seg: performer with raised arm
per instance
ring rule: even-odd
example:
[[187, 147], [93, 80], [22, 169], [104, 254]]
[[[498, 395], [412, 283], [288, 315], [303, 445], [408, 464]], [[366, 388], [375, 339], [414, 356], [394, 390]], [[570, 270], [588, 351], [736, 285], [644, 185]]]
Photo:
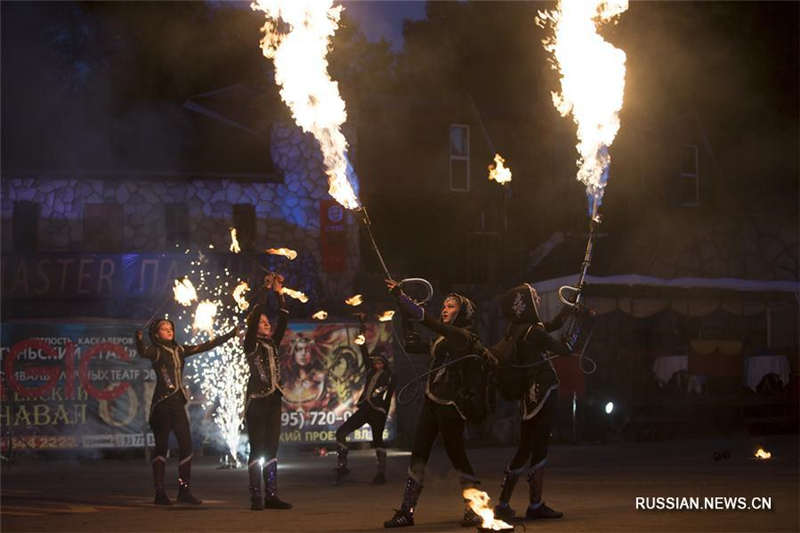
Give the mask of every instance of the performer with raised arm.
[[[377, 346], [370, 354], [365, 341], [359, 345], [364, 362], [369, 362], [370, 367], [365, 378], [364, 386], [357, 402], [357, 410], [336, 430], [337, 450], [338, 454], [336, 476], [336, 483], [341, 483], [348, 473], [347, 463], [348, 447], [346, 441], [348, 435], [366, 423], [370, 425], [372, 432], [372, 442], [377, 458], [377, 472], [371, 483], [376, 484], [383, 484], [387, 481], [385, 476], [386, 466], [386, 450], [383, 443], [383, 432], [395, 387], [393, 376], [383, 347]], [[356, 313], [361, 325], [360, 331], [366, 340], [365, 314], [361, 313]]]
[[171, 505], [172, 503], [166, 494], [164, 484], [165, 469], [169, 435], [171, 431], [175, 433], [179, 447], [178, 486], [177, 502], [199, 505], [203, 502], [193, 496], [190, 489], [192, 449], [190, 426], [185, 407], [188, 400], [188, 395], [183, 386], [183, 371], [186, 358], [199, 353], [211, 350], [232, 338], [236, 332], [235, 328], [223, 335], [196, 346], [188, 345], [180, 345], [175, 342], [175, 329], [172, 321], [163, 318], [154, 320], [149, 327], [149, 334], [152, 344], [146, 347], [143, 341], [143, 334], [141, 330], [136, 330], [136, 344], [138, 355], [151, 361], [156, 377], [156, 385], [152, 399], [149, 420], [155, 436], [155, 456], [152, 461], [155, 495], [154, 503], [158, 505]]
[[[443, 303], [439, 320], [434, 319], [404, 293], [396, 282], [386, 279], [387, 286], [396, 299], [401, 309], [411, 320], [418, 321], [439, 335], [429, 347], [431, 358], [431, 371], [427, 379], [424, 403], [418, 421], [407, 480], [404, 489], [401, 506], [390, 520], [384, 522], [384, 527], [389, 528], [412, 526], [419, 496], [423, 487], [425, 469], [435, 439], [441, 434], [447, 455], [459, 473], [462, 489], [478, 486], [479, 482], [465, 452], [464, 433], [465, 421], [483, 419], [487, 410], [487, 384], [484, 358], [491, 357], [478, 338], [474, 322], [476, 307], [472, 301], [457, 293], [449, 293]], [[482, 520], [467, 505], [461, 525], [468, 526], [479, 526]]]
[[526, 512], [526, 519], [561, 518], [564, 514], [548, 507], [542, 500], [543, 475], [559, 383], [555, 368], [548, 358], [548, 354], [570, 355], [570, 348], [547, 333], [561, 328], [569, 312], [569, 308], [564, 307], [555, 319], [549, 322], [542, 322], [538, 309], [541, 299], [533, 286], [526, 283], [508, 290], [501, 300], [502, 311], [509, 323], [504, 339], [494, 347], [505, 346], [510, 355], [496, 354], [506, 366], [508, 381], [499, 383], [501, 390], [516, 391], [520, 401], [521, 413], [520, 445], [505, 472], [498, 504], [495, 508], [495, 515], [500, 519], [509, 520], [515, 516], [509, 502], [515, 486], [528, 461], [529, 505]]
[[[248, 463], [249, 483], [252, 510], [275, 509], [290, 509], [292, 505], [280, 499], [277, 492], [277, 453], [281, 428], [281, 412], [282, 398], [279, 347], [287, 327], [289, 315], [282, 292], [284, 279], [278, 274], [265, 277], [265, 288], [275, 290], [280, 304], [276, 326], [273, 330], [265, 303], [257, 304], [248, 316], [244, 347], [250, 371], [245, 412], [245, 416], [250, 446], [250, 454]], [[264, 482], [264, 496], [262, 500], [261, 484], [262, 474]]]

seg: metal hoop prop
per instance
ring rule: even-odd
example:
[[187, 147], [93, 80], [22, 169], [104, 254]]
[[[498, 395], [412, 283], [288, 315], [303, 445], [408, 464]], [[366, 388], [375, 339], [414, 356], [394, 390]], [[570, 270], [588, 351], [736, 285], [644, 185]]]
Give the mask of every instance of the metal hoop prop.
[[425, 286], [427, 294], [422, 300], [414, 300], [417, 305], [422, 305], [428, 302], [433, 297], [434, 291], [431, 283], [425, 279], [417, 277], [411, 278], [406, 278], [397, 283], [402, 289], [405, 284], [417, 283]]

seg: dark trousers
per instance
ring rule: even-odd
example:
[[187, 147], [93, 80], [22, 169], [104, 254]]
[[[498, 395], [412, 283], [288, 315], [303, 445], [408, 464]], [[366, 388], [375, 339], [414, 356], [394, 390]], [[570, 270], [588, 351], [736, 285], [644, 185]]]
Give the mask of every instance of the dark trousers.
[[558, 395], [557, 391], [552, 391], [540, 411], [529, 420], [523, 420], [521, 424], [520, 442], [517, 450], [509, 466], [509, 470], [520, 470], [529, 459], [530, 467], [536, 467], [541, 466], [547, 457], [548, 445], [551, 432], [551, 427]]
[[180, 393], [176, 393], [166, 399], [155, 406], [149, 420], [155, 439], [155, 457], [166, 458], [170, 431], [174, 432], [178, 442], [181, 462], [192, 454], [192, 442], [190, 428], [183, 397]]
[[251, 400], [245, 415], [250, 447], [249, 463], [263, 458], [265, 462], [276, 458], [277, 454], [281, 429], [281, 393], [276, 391], [268, 396]]
[[453, 406], [443, 405], [438, 404], [426, 397], [417, 425], [415, 440], [412, 449], [410, 474], [418, 483], [422, 483], [424, 476], [424, 470], [429, 458], [432, 447], [437, 437], [441, 435], [446, 453], [452, 464], [459, 472], [462, 484], [466, 485], [478, 483], [473, 469], [466, 454], [463, 434], [465, 425], [464, 421]]
[[372, 432], [372, 443], [374, 448], [383, 448], [383, 431], [385, 426], [387, 414], [373, 408], [368, 404], [366, 404], [356, 410], [336, 431], [336, 439], [339, 444], [346, 447], [346, 437], [351, 433], [365, 424], [370, 425]]

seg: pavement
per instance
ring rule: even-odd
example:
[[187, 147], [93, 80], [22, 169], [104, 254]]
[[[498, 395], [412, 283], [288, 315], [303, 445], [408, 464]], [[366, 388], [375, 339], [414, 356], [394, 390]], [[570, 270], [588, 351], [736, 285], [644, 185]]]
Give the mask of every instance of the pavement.
[[[283, 449], [279, 477], [280, 497], [295, 504], [294, 510], [250, 512], [246, 470], [220, 470], [214, 457], [196, 458], [193, 473], [193, 493], [204, 500], [203, 506], [153, 506], [150, 468], [144, 459], [52, 459], [19, 454], [12, 463], [3, 462], [0, 519], [3, 532], [30, 531], [45, 532], [152, 532], [173, 531], [378, 532], [399, 504], [409, 458], [408, 452], [390, 450], [387, 485], [370, 485], [376, 463], [370, 450], [351, 451], [351, 478], [341, 486], [332, 485], [335, 453], [324, 457]], [[545, 484], [545, 501], [566, 514], [562, 520], [515, 522], [516, 531], [557, 532], [755, 532], [800, 531], [798, 483], [798, 435], [755, 438], [741, 435], [723, 438], [642, 443], [620, 442], [607, 444], [551, 446]], [[412, 532], [446, 532], [469, 531], [457, 525], [464, 510], [456, 473], [451, 468], [438, 443], [432, 457]], [[636, 497], [699, 497], [701, 504], [716, 496], [744, 498], [745, 505], [752, 505], [752, 498], [770, 498], [771, 510], [722, 510], [723, 499], [714, 510], [636, 510]], [[474, 448], [467, 452], [493, 501], [498, 495], [503, 468], [513, 453], [513, 448]], [[523, 513], [527, 502], [527, 484], [520, 479], [511, 506]], [[174, 499], [177, 461], [172, 458], [167, 466], [168, 492]], [[759, 445], [772, 452], [772, 458], [762, 462], [752, 457]]]

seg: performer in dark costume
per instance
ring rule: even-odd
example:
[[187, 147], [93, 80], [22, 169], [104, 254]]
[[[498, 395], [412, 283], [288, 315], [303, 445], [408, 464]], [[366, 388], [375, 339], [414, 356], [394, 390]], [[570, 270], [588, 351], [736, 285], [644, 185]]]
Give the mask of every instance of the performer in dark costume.
[[190, 489], [192, 446], [190, 427], [185, 408], [189, 396], [183, 387], [183, 371], [186, 357], [210, 350], [222, 344], [234, 336], [236, 332], [235, 328], [224, 335], [195, 346], [189, 345], [180, 345], [175, 342], [174, 323], [166, 319], [157, 319], [150, 324], [149, 333], [152, 344], [145, 348], [142, 331], [136, 330], [136, 344], [138, 355], [151, 361], [156, 377], [156, 385], [152, 399], [149, 420], [155, 436], [155, 455], [152, 464], [155, 492], [154, 504], [168, 505], [172, 503], [167, 496], [164, 487], [164, 478], [169, 435], [170, 431], [175, 433], [179, 445], [178, 490], [177, 502], [199, 505], [203, 502], [193, 496]]
[[[384, 523], [385, 528], [413, 526], [417, 502], [423, 486], [425, 468], [435, 439], [441, 434], [446, 452], [452, 464], [459, 472], [462, 489], [478, 486], [479, 482], [467, 457], [463, 437], [465, 420], [477, 420], [485, 416], [487, 408], [487, 387], [484, 357], [491, 357], [481, 344], [474, 327], [475, 305], [467, 298], [453, 292], [444, 299], [439, 322], [433, 318], [401, 291], [396, 282], [387, 279], [387, 286], [395, 297], [402, 311], [412, 319], [420, 322], [439, 335], [430, 346], [432, 372], [427, 379], [424, 404], [418, 420], [408, 477], [404, 489], [401, 506], [392, 518]], [[481, 524], [480, 518], [467, 506], [461, 525], [474, 526]], [[469, 354], [477, 355], [454, 364], [443, 366]]]
[[528, 476], [530, 502], [526, 512], [526, 519], [559, 518], [564, 514], [548, 507], [542, 500], [543, 473], [546, 462], [549, 437], [557, 399], [559, 382], [554, 366], [547, 358], [550, 354], [569, 355], [570, 349], [547, 333], [561, 328], [570, 310], [565, 307], [553, 321], [542, 323], [538, 310], [541, 299], [531, 284], [523, 284], [510, 290], [502, 298], [502, 312], [510, 322], [503, 341], [513, 348], [512, 364], [523, 368], [511, 368], [516, 384], [501, 384], [501, 387], [518, 389], [521, 393], [521, 434], [518, 449], [506, 469], [498, 504], [495, 508], [495, 515], [501, 519], [510, 520], [515, 514], [509, 502], [517, 481], [525, 469], [526, 462], [530, 461]]
[[[372, 442], [377, 458], [377, 472], [372, 482], [374, 484], [383, 484], [387, 481], [385, 476], [386, 466], [386, 450], [383, 443], [383, 432], [395, 387], [395, 383], [383, 347], [377, 346], [370, 355], [365, 342], [359, 345], [364, 361], [371, 365], [366, 376], [364, 386], [357, 402], [357, 410], [338, 429], [336, 433], [338, 459], [337, 464], [336, 478], [337, 484], [341, 482], [349, 472], [347, 464], [348, 447], [346, 441], [346, 436], [366, 423], [370, 425], [372, 432]], [[362, 312], [357, 315], [361, 323], [361, 334], [366, 337], [365, 316]]]
[[[248, 469], [252, 510], [275, 509], [290, 509], [292, 505], [281, 500], [277, 493], [277, 453], [281, 428], [281, 410], [282, 400], [279, 347], [287, 327], [289, 314], [282, 291], [283, 277], [275, 275], [266, 281], [278, 296], [280, 307], [276, 326], [273, 330], [267, 314], [266, 304], [257, 304], [248, 316], [244, 347], [250, 371], [245, 412], [245, 416], [250, 446]], [[263, 474], [265, 496], [262, 500], [261, 483]]]

